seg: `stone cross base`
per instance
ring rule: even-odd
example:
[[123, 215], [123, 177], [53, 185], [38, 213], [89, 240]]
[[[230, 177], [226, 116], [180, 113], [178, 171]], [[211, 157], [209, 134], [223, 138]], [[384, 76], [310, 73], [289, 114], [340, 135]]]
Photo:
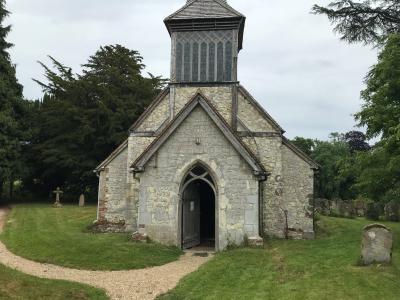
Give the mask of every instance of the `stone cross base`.
[[54, 208], [59, 208], [63, 207], [61, 203], [57, 202], [56, 201], [53, 205]]

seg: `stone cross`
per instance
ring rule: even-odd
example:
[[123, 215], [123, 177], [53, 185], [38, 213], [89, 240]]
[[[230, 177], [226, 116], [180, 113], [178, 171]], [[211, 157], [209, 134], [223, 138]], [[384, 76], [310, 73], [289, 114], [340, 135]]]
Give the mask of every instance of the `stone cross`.
[[85, 195], [83, 194], [81, 194], [79, 198], [79, 207], [84, 207], [85, 205]]
[[56, 202], [54, 203], [54, 207], [62, 207], [60, 200], [60, 197], [63, 193], [63, 191], [61, 191], [60, 187], [56, 187], [58, 188], [54, 191], [53, 192], [56, 196]]
[[363, 265], [369, 265], [375, 263], [390, 263], [392, 258], [393, 236], [392, 231], [385, 226], [380, 224], [371, 224], [373, 225], [366, 226], [363, 231], [362, 242], [362, 253], [361, 257]]

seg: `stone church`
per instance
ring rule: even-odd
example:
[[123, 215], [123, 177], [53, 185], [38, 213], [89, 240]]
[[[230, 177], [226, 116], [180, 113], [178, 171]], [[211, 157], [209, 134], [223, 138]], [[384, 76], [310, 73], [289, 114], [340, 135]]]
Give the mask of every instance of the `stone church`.
[[238, 55], [242, 47], [246, 17], [234, 9], [224, 0], [189, 0], [183, 7], [163, 20], [171, 37], [171, 67], [170, 82], [129, 130], [129, 138], [95, 169], [99, 177], [99, 191], [97, 223], [106, 231], [135, 231], [137, 236], [186, 249], [202, 245], [222, 250], [229, 245], [248, 243], [260, 244], [265, 236], [300, 239], [313, 238], [313, 196], [314, 172], [319, 166], [292, 144], [284, 135], [285, 131], [277, 123], [238, 81]]

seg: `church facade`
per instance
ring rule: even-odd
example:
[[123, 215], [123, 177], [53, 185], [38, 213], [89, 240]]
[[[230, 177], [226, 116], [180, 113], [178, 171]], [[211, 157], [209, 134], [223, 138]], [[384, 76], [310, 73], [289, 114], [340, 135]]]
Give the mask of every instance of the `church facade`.
[[128, 139], [96, 168], [99, 178], [99, 193], [97, 222], [104, 230], [136, 232], [136, 235], [185, 249], [205, 244], [220, 251], [232, 244], [241, 244], [247, 241], [254, 244], [262, 243], [262, 236], [303, 239], [313, 238], [313, 197], [314, 173], [319, 166], [284, 137], [284, 131], [239, 82], [237, 78], [238, 54], [242, 47], [245, 17], [234, 9], [224, 0], [190, 0], [179, 10], [164, 20], [171, 37], [171, 77], [168, 85], [130, 129]]

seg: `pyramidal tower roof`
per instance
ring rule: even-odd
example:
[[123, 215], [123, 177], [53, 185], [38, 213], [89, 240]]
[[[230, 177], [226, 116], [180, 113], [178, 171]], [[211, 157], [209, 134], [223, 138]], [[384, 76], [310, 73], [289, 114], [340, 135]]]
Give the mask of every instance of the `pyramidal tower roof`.
[[192, 19], [205, 18], [213, 19], [220, 18], [240, 18], [244, 17], [243, 15], [228, 5], [227, 0], [188, 0], [185, 6], [166, 18], [165, 21], [172, 20]]
[[191, 31], [229, 30], [233, 29], [238, 30], [239, 51], [242, 47], [243, 35], [246, 17], [230, 6], [227, 2], [227, 0], [188, 0], [183, 7], [166, 18], [165, 18], [164, 22], [170, 34], [174, 32]]

